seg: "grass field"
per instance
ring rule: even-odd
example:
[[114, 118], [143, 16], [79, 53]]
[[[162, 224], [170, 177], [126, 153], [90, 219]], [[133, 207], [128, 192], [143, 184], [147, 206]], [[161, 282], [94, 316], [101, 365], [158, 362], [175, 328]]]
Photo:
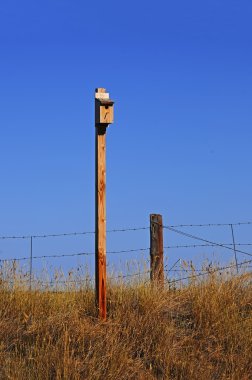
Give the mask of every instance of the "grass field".
[[35, 290], [29, 292], [19, 279], [10, 286], [2, 279], [0, 286], [0, 379], [26, 380], [69, 379], [180, 379], [190, 380], [227, 379], [247, 380], [252, 379], [252, 305], [251, 274], [230, 277], [216, 273], [203, 279], [195, 279], [185, 286], [179, 285], [175, 288], [156, 289], [143, 282], [132, 282], [127, 285], [116, 281], [108, 287], [108, 320], [104, 322], [97, 320], [94, 302], [94, 290], [85, 281], [83, 287], [76, 287], [71, 281], [68, 288], [63, 290], [39, 289], [39, 283]]

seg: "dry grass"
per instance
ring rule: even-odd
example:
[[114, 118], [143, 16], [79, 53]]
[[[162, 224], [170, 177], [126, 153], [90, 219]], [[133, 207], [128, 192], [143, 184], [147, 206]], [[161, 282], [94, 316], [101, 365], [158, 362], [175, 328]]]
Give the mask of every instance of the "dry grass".
[[186, 379], [228, 379], [247, 380], [252, 379], [252, 297], [250, 275], [243, 275], [229, 279], [211, 275], [204, 281], [194, 281], [185, 287], [160, 291], [145, 284], [137, 283], [129, 285], [117, 284], [110, 285], [108, 295], [108, 322], [97, 321], [96, 315], [93, 290], [87, 285], [80, 289], [71, 285], [67, 291], [34, 290], [30, 292], [17, 282], [11, 290], [6, 287], [4, 280], [0, 286], [0, 379], [27, 380], [66, 379]]

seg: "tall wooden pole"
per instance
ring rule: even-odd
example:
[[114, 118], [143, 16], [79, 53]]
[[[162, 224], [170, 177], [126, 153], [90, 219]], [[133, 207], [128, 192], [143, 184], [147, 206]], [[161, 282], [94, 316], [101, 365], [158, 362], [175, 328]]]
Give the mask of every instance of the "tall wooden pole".
[[163, 227], [162, 216], [158, 214], [151, 214], [150, 217], [150, 278], [152, 283], [161, 287], [165, 286], [164, 285], [164, 270], [163, 247]]
[[99, 315], [102, 319], [106, 319], [106, 128], [104, 129], [98, 126], [96, 129], [96, 203], [96, 250], [95, 248], [96, 256], [96, 299]]
[[96, 289], [96, 301], [99, 317], [104, 320], [106, 319], [106, 130], [109, 124], [113, 122], [113, 101], [109, 100], [109, 95], [104, 88], [97, 88], [95, 96], [95, 143], [95, 179], [96, 183], [95, 188], [95, 267]]

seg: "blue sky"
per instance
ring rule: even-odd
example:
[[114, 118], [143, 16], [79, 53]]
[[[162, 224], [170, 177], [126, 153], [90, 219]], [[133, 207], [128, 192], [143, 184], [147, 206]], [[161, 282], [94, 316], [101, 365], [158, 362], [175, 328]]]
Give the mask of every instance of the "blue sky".
[[[0, 3], [0, 132], [1, 177], [0, 218], [0, 235], [52, 233], [74, 231], [93, 230], [94, 222], [94, 113], [93, 97], [95, 87], [106, 87], [115, 101], [115, 122], [109, 129], [107, 135], [107, 228], [148, 225], [149, 213], [162, 213], [165, 224], [228, 222], [252, 220], [251, 188], [252, 94], [252, 5], [250, 1], [218, 0], [204, 1], [126, 1], [68, 1], [64, 0], [20, 1], [9, 0]], [[114, 236], [108, 243], [111, 248], [134, 248], [148, 245], [148, 234], [144, 236]], [[61, 240], [56, 248], [61, 252], [83, 248], [93, 249], [93, 241], [67, 244]], [[0, 247], [2, 255], [20, 254], [28, 248], [5, 246]], [[48, 242], [42, 251], [50, 254], [53, 244]], [[240, 237], [244, 240], [249, 240], [251, 229]], [[223, 240], [226, 236], [219, 234], [211, 236]]]

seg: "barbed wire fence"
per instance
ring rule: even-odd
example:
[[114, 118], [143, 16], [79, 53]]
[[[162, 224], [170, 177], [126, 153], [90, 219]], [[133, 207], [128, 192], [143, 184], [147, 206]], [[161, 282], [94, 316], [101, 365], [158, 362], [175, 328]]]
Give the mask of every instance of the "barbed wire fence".
[[[168, 231], [177, 236], [189, 239], [191, 241], [197, 241], [197, 244], [183, 244], [165, 245], [163, 249], [170, 259], [169, 251], [174, 250], [179, 250], [214, 247], [224, 249], [234, 254], [234, 264], [220, 265], [213, 267], [211, 263], [205, 268], [195, 268], [189, 261], [187, 267], [178, 266], [182, 261], [180, 257], [168, 268], [168, 264], [163, 268], [166, 275], [166, 281], [171, 284], [209, 275], [218, 272], [220, 273], [235, 268], [237, 275], [242, 267], [250, 270], [252, 262], [252, 254], [240, 247], [246, 247], [248, 248], [252, 246], [252, 242], [237, 242], [235, 236], [235, 228], [238, 226], [251, 226], [252, 222], [239, 222], [237, 223], [181, 224], [179, 225], [162, 225], [163, 231]], [[39, 239], [43, 239], [65, 237], [74, 237], [88, 235], [94, 235], [95, 231], [85, 231], [83, 232], [71, 232], [55, 234], [24, 235], [16, 236], [0, 236], [0, 241], [7, 240], [27, 240], [29, 243], [29, 255], [21, 257], [0, 257], [0, 264], [21, 262], [25, 261], [29, 263], [29, 272], [28, 280], [30, 289], [32, 288], [33, 278], [33, 266], [34, 260], [38, 260], [55, 258], [60, 259], [65, 257], [90, 256], [94, 256], [96, 252], [88, 251], [49, 254], [43, 255], [34, 255], [34, 240]], [[204, 237], [200, 234], [194, 235], [187, 230], [195, 227], [199, 232], [200, 230], [214, 227], [224, 227], [229, 229], [231, 241], [226, 243], [213, 241]], [[133, 253], [137, 254], [142, 252], [147, 253], [150, 251], [150, 247], [115, 250], [108, 250], [106, 254], [114, 254], [119, 256], [125, 254]], [[142, 272], [132, 273], [122, 273], [118, 275], [109, 277], [110, 280], [119, 279], [123, 279], [135, 277], [141, 279], [150, 274], [151, 270], [146, 270]], [[131, 232], [146, 231], [150, 230], [150, 226], [139, 227], [119, 228], [107, 230], [107, 233]], [[238, 254], [251, 257], [251, 259], [239, 261]], [[82, 284], [82, 280], [67, 281], [70, 282]], [[52, 285], [52, 280], [47, 282]]]

